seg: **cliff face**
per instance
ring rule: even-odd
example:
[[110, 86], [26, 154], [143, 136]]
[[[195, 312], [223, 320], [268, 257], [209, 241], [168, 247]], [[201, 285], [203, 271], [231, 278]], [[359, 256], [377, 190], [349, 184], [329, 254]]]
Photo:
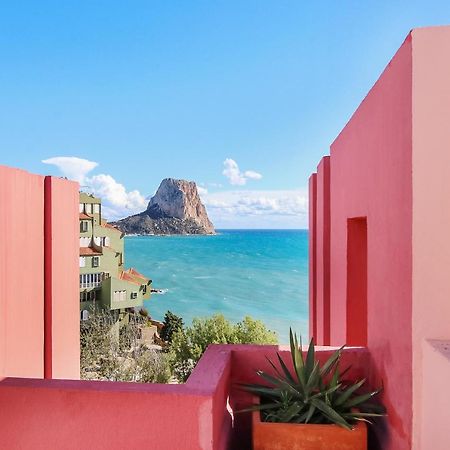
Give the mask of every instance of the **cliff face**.
[[167, 178], [162, 181], [156, 193], [151, 199], [146, 210], [139, 214], [122, 219], [113, 224], [126, 234], [215, 234], [214, 226], [209, 219], [205, 208], [200, 199], [195, 182]]

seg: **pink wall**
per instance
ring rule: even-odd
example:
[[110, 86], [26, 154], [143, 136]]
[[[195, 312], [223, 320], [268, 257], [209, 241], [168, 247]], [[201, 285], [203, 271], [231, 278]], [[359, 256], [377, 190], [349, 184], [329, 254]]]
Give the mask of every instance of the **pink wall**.
[[46, 330], [48, 334], [45, 345], [46, 353], [45, 378], [55, 378], [78, 379], [80, 375], [79, 275], [79, 221], [77, 215], [79, 201], [78, 184], [63, 179], [52, 177], [45, 177], [45, 212], [49, 229], [45, 233], [52, 238], [46, 239], [46, 275], [48, 279], [45, 290]]
[[[318, 280], [323, 278], [331, 293], [330, 320], [332, 345], [346, 344], [348, 336], [359, 336], [357, 315], [347, 308], [347, 256], [347, 234], [348, 218], [367, 218], [367, 343], [372, 358], [370, 382], [375, 386], [383, 384], [385, 389], [383, 399], [388, 410], [389, 432], [378, 434], [379, 445], [384, 449], [401, 450], [411, 449], [412, 403], [412, 344], [411, 340], [412, 254], [412, 189], [411, 170], [412, 124], [411, 120], [412, 80], [411, 38], [409, 36], [331, 147], [330, 201], [331, 205], [330, 232], [330, 277], [317, 264]], [[317, 223], [320, 224], [322, 211], [317, 207]], [[319, 305], [317, 321], [326, 320], [326, 313], [322, 319]], [[318, 205], [323, 201], [318, 187]]]
[[[291, 367], [287, 347], [230, 345], [213, 345], [208, 348], [187, 383], [179, 385], [53, 380], [7, 379], [0, 383], [0, 404], [9, 406], [0, 408], [0, 447], [12, 450], [46, 450], [50, 448], [62, 448], [66, 450], [88, 448], [113, 450], [151, 448], [163, 450], [224, 450], [228, 448], [243, 450], [250, 449], [249, 414], [235, 414], [237, 410], [249, 405], [250, 397], [238, 387], [238, 383], [256, 382], [255, 369], [262, 369], [274, 374], [265, 357], [275, 358], [277, 349], [287, 364]], [[352, 364], [350, 376], [361, 378], [367, 376], [368, 356], [366, 349], [345, 349], [341, 360], [342, 368]], [[329, 357], [333, 350], [326, 348], [317, 350], [320, 362]], [[227, 407], [227, 400], [233, 409], [232, 415]]]
[[321, 161], [317, 169], [316, 206], [317, 215], [315, 220], [316, 224], [316, 268], [315, 272], [316, 278], [316, 308], [317, 312], [316, 327], [316, 343], [320, 345], [330, 345], [330, 285], [329, 281], [330, 273], [330, 158], [326, 155]]
[[[0, 202], [3, 212], [0, 218], [0, 234], [2, 241], [0, 252], [0, 376], [44, 378], [44, 366], [48, 360], [53, 362], [56, 377], [79, 378], [79, 339], [78, 258], [77, 228], [78, 224], [78, 184], [64, 180], [34, 175], [21, 170], [0, 166]], [[52, 336], [46, 323], [53, 323]], [[47, 308], [47, 304], [53, 305], [53, 311]]]
[[[355, 247], [349, 240], [348, 219], [367, 218], [367, 343], [371, 357], [371, 380], [375, 383], [384, 382], [384, 401], [388, 408], [388, 427], [385, 433], [378, 433], [379, 445], [384, 449], [445, 449], [449, 448], [447, 427], [450, 405], [450, 393], [446, 386], [450, 369], [449, 347], [450, 335], [450, 241], [449, 237], [450, 223], [450, 58], [450, 26], [413, 30], [377, 82], [331, 147], [331, 253], [331, 275], [328, 281], [331, 292], [331, 344], [341, 344], [356, 334], [354, 328], [365, 320], [360, 303], [348, 310], [350, 295], [356, 289], [353, 301], [362, 301], [361, 274], [349, 274], [353, 270], [359, 271], [361, 259], [354, 267], [349, 259]], [[311, 321], [322, 322], [326, 316], [318, 309]], [[320, 222], [321, 209], [317, 208], [316, 223]], [[323, 269], [311, 258], [318, 272]]]
[[231, 360], [229, 350], [224, 351], [220, 346], [214, 346], [204, 356], [191, 377], [185, 385], [171, 385], [107, 382], [54, 380], [7, 379], [0, 383], [0, 404], [9, 406], [0, 408], [0, 446], [10, 450], [21, 449], [46, 450], [52, 448], [62, 448], [66, 450], [88, 448], [114, 450], [152, 448], [163, 450], [181, 449], [186, 450], [225, 450], [231, 433], [231, 417], [226, 408]]
[[43, 319], [44, 303], [44, 243], [43, 239], [44, 209], [44, 178], [24, 171], [0, 166], [0, 203], [2, 211], [0, 218], [0, 234], [1, 238], [0, 253], [0, 376], [16, 376], [43, 377], [44, 353], [43, 347], [44, 329]]
[[444, 385], [448, 379], [450, 361], [431, 347], [427, 340], [450, 340], [450, 241], [449, 237], [450, 223], [450, 61], [450, 26], [412, 30], [413, 63], [413, 225], [413, 313], [414, 423], [414, 448], [439, 450], [449, 448], [448, 428], [450, 405], [450, 391]]
[[317, 174], [312, 174], [309, 180], [309, 206], [310, 210], [309, 219], [309, 256], [310, 254], [309, 263], [309, 311], [311, 312], [309, 315], [309, 330], [310, 340], [313, 336], [317, 343], [317, 285], [316, 262], [317, 238], [316, 221], [317, 215], [316, 211], [317, 205], [316, 203], [317, 199]]

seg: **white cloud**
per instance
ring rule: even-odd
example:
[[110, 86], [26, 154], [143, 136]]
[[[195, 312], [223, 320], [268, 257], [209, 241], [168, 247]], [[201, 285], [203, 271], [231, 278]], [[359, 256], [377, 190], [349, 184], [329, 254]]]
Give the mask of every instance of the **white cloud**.
[[116, 181], [111, 175], [103, 174], [99, 174], [87, 179], [87, 184], [93, 194], [101, 198], [104, 212], [108, 219], [112, 220], [143, 211], [147, 207], [147, 202], [145, 198], [139, 191], [135, 190], [127, 192], [124, 185]]
[[198, 193], [200, 196], [201, 197], [202, 197], [208, 194], [208, 189], [204, 187], [197, 185], [197, 189]]
[[212, 221], [217, 227], [272, 228], [307, 228], [308, 198], [306, 189], [299, 190], [245, 191], [234, 191], [211, 193], [201, 197], [204, 202]]
[[224, 162], [224, 169], [222, 173], [224, 176], [228, 178], [231, 185], [236, 185], [240, 186], [245, 185], [248, 179], [257, 180], [261, 179], [262, 175], [252, 170], [248, 170], [244, 172], [241, 172], [237, 163], [232, 158], [227, 158]]
[[78, 181], [83, 188], [102, 199], [102, 208], [106, 218], [109, 220], [114, 220], [143, 211], [147, 205], [147, 200], [138, 190], [127, 191], [124, 185], [116, 181], [111, 175], [105, 174], [94, 175], [89, 177], [88, 173], [98, 166], [98, 163], [75, 157], [54, 157], [42, 161], [43, 163], [55, 165], [61, 171], [62, 175], [75, 181]]
[[97, 163], [89, 160], [71, 156], [69, 157], [61, 156], [59, 157], [54, 157], [43, 160], [42, 159], [42, 163], [54, 165], [61, 171], [62, 175], [70, 179], [79, 182], [81, 186], [85, 183], [86, 175], [99, 165]]
[[[198, 186], [198, 192], [206, 206], [211, 219], [217, 228], [307, 228], [307, 189], [262, 191], [254, 190], [238, 190], [232, 191], [210, 192], [203, 186]], [[114, 220], [143, 211], [147, 207], [148, 199], [137, 190], [127, 191], [124, 185], [108, 174], [89, 174], [99, 163], [75, 157], [55, 157], [47, 159], [41, 162], [56, 166], [63, 176], [79, 182], [88, 191], [101, 198], [105, 217], [110, 220]], [[224, 164], [233, 172], [229, 176], [231, 184], [245, 184], [248, 179], [260, 179], [261, 175], [253, 171], [246, 171], [242, 174], [234, 160], [227, 159]]]

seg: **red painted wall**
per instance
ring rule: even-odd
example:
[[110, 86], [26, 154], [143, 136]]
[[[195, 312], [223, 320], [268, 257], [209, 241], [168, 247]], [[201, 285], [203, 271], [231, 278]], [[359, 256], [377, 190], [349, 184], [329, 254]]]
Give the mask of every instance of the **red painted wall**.
[[[408, 37], [377, 82], [332, 145], [330, 160], [330, 269], [329, 276], [318, 262], [317, 267], [317, 279], [330, 290], [330, 341], [332, 345], [339, 345], [366, 337], [371, 356], [371, 383], [375, 386], [384, 385], [383, 399], [388, 411], [388, 426], [386, 432], [378, 428], [378, 448], [390, 450], [411, 449], [412, 419], [412, 186], [412, 58], [411, 37]], [[355, 295], [361, 295], [362, 289], [358, 284], [347, 285], [347, 271], [351, 270], [359, 277], [357, 267], [348, 265], [348, 251], [358, 247], [358, 243], [348, 241], [348, 218], [367, 218], [367, 338], [361, 330], [355, 333], [359, 324], [353, 321], [364, 320], [364, 307], [348, 310], [347, 301]], [[320, 191], [318, 180], [317, 204], [326, 203], [326, 190]], [[317, 322], [326, 322], [328, 315], [320, 310], [318, 293]], [[324, 209], [317, 207], [317, 225], [326, 220]], [[318, 255], [322, 247], [317, 239]]]
[[79, 330], [78, 267], [78, 184], [57, 178], [34, 175], [18, 169], [0, 166], [0, 203], [3, 212], [0, 219], [0, 377], [8, 376], [42, 378], [49, 362], [53, 365], [55, 378], [79, 378]]
[[317, 277], [316, 269], [317, 262], [316, 252], [317, 248], [317, 230], [316, 221], [317, 215], [316, 211], [317, 207], [317, 174], [312, 174], [309, 180], [309, 207], [310, 211], [309, 218], [309, 312], [309, 331], [310, 339], [314, 338], [317, 343], [317, 339]]

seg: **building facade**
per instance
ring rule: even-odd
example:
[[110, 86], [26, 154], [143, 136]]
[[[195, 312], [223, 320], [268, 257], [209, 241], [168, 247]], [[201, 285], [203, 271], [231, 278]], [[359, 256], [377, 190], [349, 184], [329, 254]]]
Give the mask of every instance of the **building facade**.
[[98, 309], [113, 311], [117, 314], [125, 316], [132, 309], [142, 306], [144, 301], [150, 298], [152, 281], [132, 268], [124, 269], [124, 235], [121, 231], [109, 224], [102, 217], [102, 207], [100, 199], [80, 191], [79, 202], [79, 238], [80, 242], [79, 261], [79, 269], [80, 315], [82, 320], [87, 319], [91, 311]]

